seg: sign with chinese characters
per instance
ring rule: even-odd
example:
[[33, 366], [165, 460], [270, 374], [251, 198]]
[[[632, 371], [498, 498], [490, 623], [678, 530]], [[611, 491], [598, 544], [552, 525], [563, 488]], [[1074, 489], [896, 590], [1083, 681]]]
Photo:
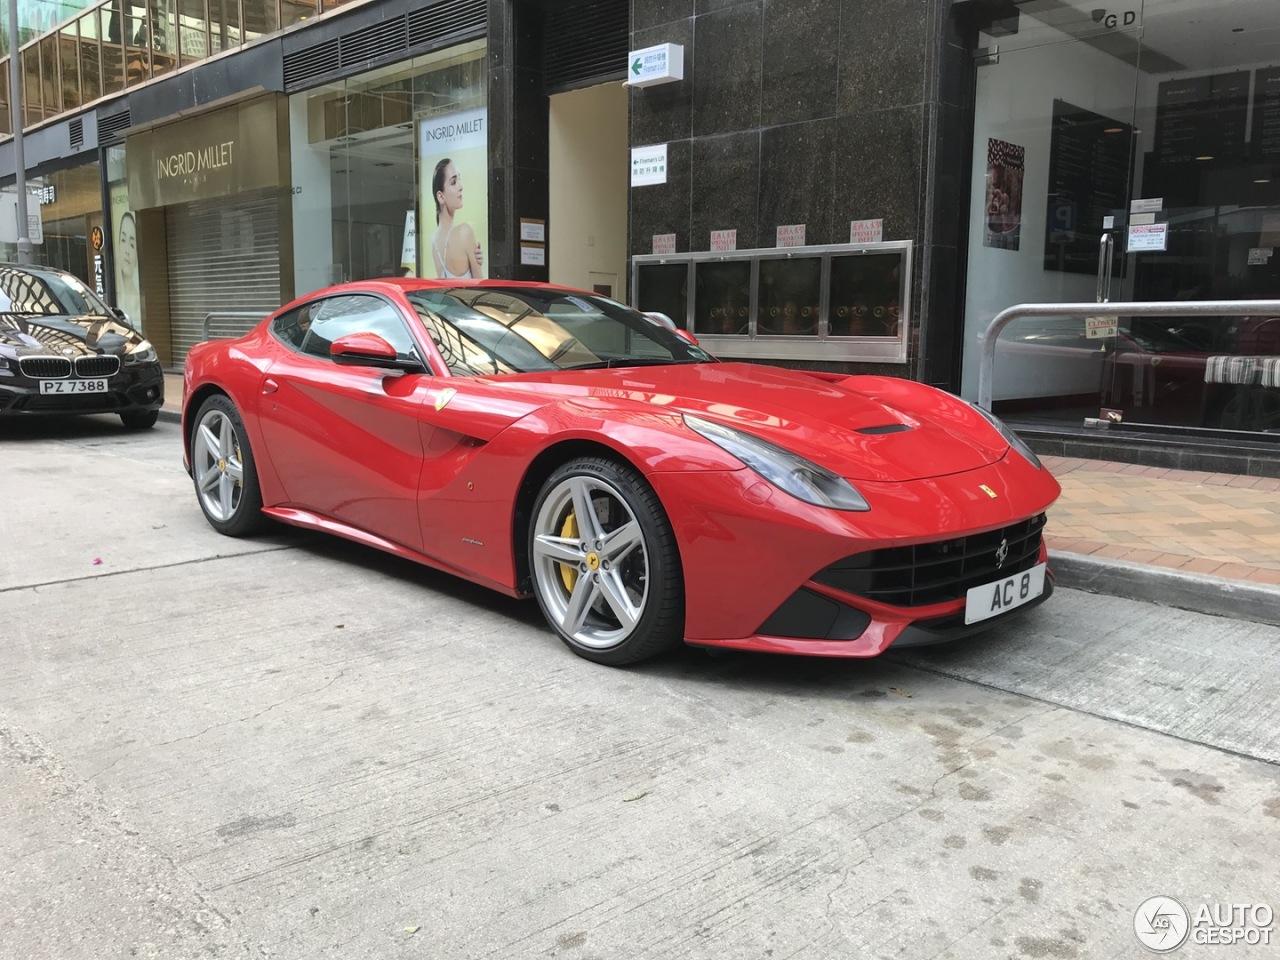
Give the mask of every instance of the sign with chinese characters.
[[850, 243], [855, 244], [878, 243], [883, 241], [883, 219], [851, 220], [850, 227]]
[[630, 183], [632, 187], [667, 183], [667, 143], [631, 148], [631, 176]]
[[1134, 214], [1149, 213], [1153, 213], [1158, 212], [1163, 209], [1163, 198], [1144, 198], [1132, 200], [1130, 204], [1130, 212]]
[[521, 264], [540, 266], [545, 265], [546, 261], [546, 250], [545, 246], [534, 244], [521, 244]]
[[1275, 249], [1271, 247], [1257, 247], [1249, 249], [1247, 259], [1247, 265], [1264, 265], [1268, 263]]
[[668, 255], [676, 253], [676, 234], [672, 233], [666, 234], [658, 234], [652, 236], [652, 253], [656, 255]]
[[682, 45], [669, 43], [665, 43], [630, 52], [628, 58], [627, 84], [636, 87], [647, 87], [682, 80], [684, 63], [684, 49]]
[[717, 230], [711, 231], [710, 240], [710, 250], [713, 252], [725, 252], [737, 250], [737, 244], [736, 229], [730, 230]]
[[34, 189], [31, 194], [36, 197], [40, 206], [52, 204], [57, 201], [56, 185], [50, 184]]
[[776, 230], [776, 247], [796, 247], [805, 245], [806, 224], [795, 224], [793, 225], [779, 225]]
[[1138, 252], [1165, 251], [1167, 247], [1168, 231], [1168, 222], [1149, 224], [1130, 224], [1128, 230], [1127, 253]]

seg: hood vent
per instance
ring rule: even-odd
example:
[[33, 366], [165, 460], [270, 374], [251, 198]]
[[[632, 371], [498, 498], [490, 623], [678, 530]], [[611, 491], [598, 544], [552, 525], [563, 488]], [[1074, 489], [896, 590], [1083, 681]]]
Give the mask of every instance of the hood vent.
[[908, 431], [913, 429], [909, 424], [901, 423], [889, 424], [860, 428], [855, 432], [866, 435], [876, 435], [889, 434]]

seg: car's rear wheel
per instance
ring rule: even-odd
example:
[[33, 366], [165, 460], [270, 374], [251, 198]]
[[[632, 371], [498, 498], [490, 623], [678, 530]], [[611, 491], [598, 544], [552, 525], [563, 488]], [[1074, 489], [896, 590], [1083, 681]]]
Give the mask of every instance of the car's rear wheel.
[[153, 410], [149, 411], [132, 411], [121, 413], [120, 417], [124, 426], [129, 429], [148, 429], [154, 426], [158, 419], [158, 411]]
[[193, 478], [200, 506], [210, 525], [224, 535], [235, 537], [246, 536], [261, 528], [266, 523], [261, 512], [262, 500], [252, 452], [242, 419], [231, 400], [220, 394], [207, 399], [198, 410], [189, 450]]
[[684, 622], [683, 578], [674, 534], [656, 493], [634, 470], [604, 458], [589, 457], [565, 463], [548, 478], [538, 495], [529, 534], [529, 557], [535, 595], [548, 622], [573, 651], [586, 659], [609, 665], [629, 664], [665, 651], [682, 639]]

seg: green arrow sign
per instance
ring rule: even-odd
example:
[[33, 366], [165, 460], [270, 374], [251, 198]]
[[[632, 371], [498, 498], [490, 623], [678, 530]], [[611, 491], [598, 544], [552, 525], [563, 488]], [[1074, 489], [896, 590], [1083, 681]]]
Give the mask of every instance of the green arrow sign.
[[641, 72], [642, 65], [641, 61], [638, 57], [637, 60], [633, 63], [631, 67], [633, 74], [638, 76]]

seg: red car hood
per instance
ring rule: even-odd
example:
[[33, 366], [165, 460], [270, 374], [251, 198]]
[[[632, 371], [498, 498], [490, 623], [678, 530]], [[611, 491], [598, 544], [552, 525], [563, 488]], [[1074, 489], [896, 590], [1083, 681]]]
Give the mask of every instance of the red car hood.
[[730, 362], [537, 373], [489, 379], [489, 384], [528, 389], [544, 400], [577, 398], [656, 404], [668, 411], [690, 413], [748, 432], [827, 467], [848, 479], [888, 482], [927, 478], [980, 468], [1003, 457], [1008, 447], [999, 434], [959, 399], [924, 385], [878, 377], [853, 377], [835, 382], [821, 380], [804, 372], [747, 363]]

